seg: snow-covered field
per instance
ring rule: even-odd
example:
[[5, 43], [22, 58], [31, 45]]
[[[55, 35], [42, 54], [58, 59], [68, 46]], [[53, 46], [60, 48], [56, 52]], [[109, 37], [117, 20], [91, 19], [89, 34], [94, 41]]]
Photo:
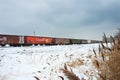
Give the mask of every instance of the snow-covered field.
[[[98, 46], [98, 44], [82, 44], [80, 45], [65, 45], [47, 46], [38, 46], [20, 47], [0, 47], [0, 80], [39, 80], [35, 78], [37, 77], [40, 80], [62, 80], [61, 76], [65, 79], [63, 80], [68, 80], [64, 74], [60, 69], [64, 67], [65, 64], [65, 62], [68, 68], [68, 69], [72, 69], [73, 72], [82, 80], [82, 79], [87, 80], [96, 80], [97, 72], [96, 68], [93, 65], [91, 59], [92, 56], [94, 56], [93, 49], [94, 48], [97, 52]], [[77, 65], [75, 63], [76, 60]], [[79, 63], [77, 63], [78, 60]], [[74, 61], [74, 66], [73, 64]]]

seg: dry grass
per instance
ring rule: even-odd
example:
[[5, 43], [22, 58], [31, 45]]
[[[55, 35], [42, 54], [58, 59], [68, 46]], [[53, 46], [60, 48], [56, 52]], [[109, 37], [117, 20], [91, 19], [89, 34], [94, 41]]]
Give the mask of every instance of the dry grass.
[[[105, 33], [103, 37], [105, 42], [103, 43], [101, 43], [101, 44], [98, 49], [99, 49], [99, 53], [98, 55], [94, 49], [93, 51], [95, 55], [93, 62], [93, 64], [98, 70], [98, 76], [99, 74], [98, 80], [119, 80], [120, 78], [120, 37], [115, 39], [111, 36], [110, 37], [110, 42], [108, 42]], [[79, 60], [80, 59], [75, 59], [74, 61], [64, 64], [64, 68], [62, 69], [61, 70], [69, 80], [79, 80], [81, 79], [77, 76], [75, 75], [77, 74], [73, 73], [72, 69], [68, 70], [68, 66], [74, 68], [77, 66], [84, 65], [83, 61]], [[109, 45], [110, 43], [110, 47]], [[62, 78], [63, 80], [63, 77]]]
[[69, 80], [80, 80], [78, 76], [77, 77], [75, 73], [73, 73], [72, 68], [70, 72], [70, 69], [69, 71], [66, 64], [64, 64], [64, 68], [60, 69], [65, 75]]
[[[74, 68], [81, 65], [84, 65], [83, 61], [79, 59], [77, 59], [73, 60], [74, 61], [64, 63], [64, 67], [61, 69], [60, 69], [65, 75], [68, 79], [69, 80], [79, 80], [81, 79], [77, 76], [76, 75], [72, 70], [71, 68]], [[61, 76], [58, 76], [63, 80], [65, 79]], [[69, 70], [68, 68], [69, 66]]]
[[34, 76], [34, 77], [36, 80], [40, 80], [38, 77]]
[[[119, 80], [120, 78], [120, 38], [119, 38], [114, 39], [111, 35], [110, 37], [111, 43], [110, 41], [111, 47], [112, 48], [109, 48], [106, 36], [105, 37], [105, 33], [103, 37], [104, 38], [105, 44], [101, 43], [101, 47], [99, 47], [99, 53], [100, 57], [97, 58], [102, 58], [102, 60], [100, 59], [95, 59], [93, 62], [93, 63], [98, 70], [99, 71], [98, 75], [99, 73], [100, 78], [97, 79], [100, 80]], [[96, 53], [95, 54], [96, 56]]]
[[70, 62], [67, 63], [67, 65], [74, 68], [81, 65], [84, 65], [83, 61], [79, 59], [75, 59], [74, 61]]
[[63, 69], [61, 69], [65, 75], [66, 75], [69, 80], [80, 80], [73, 72]]

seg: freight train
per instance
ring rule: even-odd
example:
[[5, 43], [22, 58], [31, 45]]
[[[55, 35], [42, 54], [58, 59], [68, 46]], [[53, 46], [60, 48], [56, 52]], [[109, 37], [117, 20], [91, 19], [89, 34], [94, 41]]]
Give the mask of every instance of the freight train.
[[93, 42], [96, 43], [94, 42], [98, 42], [100, 41], [96, 41], [92, 40], [91, 42], [87, 40], [83, 39], [75, 39], [61, 38], [57, 38], [47, 37], [33, 36], [28, 36], [14, 35], [8, 35], [0, 34], [0, 45], [3, 46], [8, 45], [6, 44], [13, 46], [19, 46], [24, 45], [22, 46], [31, 45], [39, 45], [37, 44], [42, 45], [61, 45], [66, 44], [64, 45], [69, 44], [85, 44]]

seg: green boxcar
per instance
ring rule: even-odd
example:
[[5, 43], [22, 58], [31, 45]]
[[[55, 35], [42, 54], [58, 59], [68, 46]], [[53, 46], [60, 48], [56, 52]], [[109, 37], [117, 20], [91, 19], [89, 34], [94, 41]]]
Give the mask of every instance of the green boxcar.
[[83, 42], [79, 39], [70, 39], [70, 43], [73, 44], [81, 44]]

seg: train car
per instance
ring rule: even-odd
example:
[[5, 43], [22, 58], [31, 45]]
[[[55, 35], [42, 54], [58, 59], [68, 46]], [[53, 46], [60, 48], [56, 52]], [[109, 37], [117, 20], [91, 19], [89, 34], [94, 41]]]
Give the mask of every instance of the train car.
[[70, 44], [70, 39], [62, 38], [53, 38], [53, 44]]
[[33, 36], [28, 36], [14, 35], [8, 35], [0, 34], [0, 45], [3, 46], [7, 44], [16, 46], [23, 45], [34, 45], [32, 44], [36, 45], [38, 44], [42, 45], [40, 44], [44, 45], [43, 44], [47, 45], [54, 44], [54, 45], [59, 44], [81, 44], [94, 43], [98, 43], [102, 41], [94, 40], [78, 39], [74, 39], [60, 38], [45, 37]]
[[7, 44], [8, 41], [6, 40], [8, 39], [7, 36], [8, 35], [1, 35], [0, 33], [0, 45], [4, 45]]
[[91, 40], [91, 43], [101, 43], [103, 41], [95, 40]]
[[0, 45], [5, 46], [6, 44], [11, 45], [15, 45], [13, 46], [24, 44], [24, 37], [23, 36], [13, 35], [4, 35], [0, 34]]
[[38, 44], [52, 44], [52, 38], [48, 37], [43, 37], [31, 36], [24, 36], [24, 43], [25, 45]]
[[88, 40], [82, 39], [81, 40], [82, 45], [83, 44], [87, 44], [88, 42]]
[[70, 39], [70, 44], [81, 44], [83, 42], [81, 40], [77, 39]]

